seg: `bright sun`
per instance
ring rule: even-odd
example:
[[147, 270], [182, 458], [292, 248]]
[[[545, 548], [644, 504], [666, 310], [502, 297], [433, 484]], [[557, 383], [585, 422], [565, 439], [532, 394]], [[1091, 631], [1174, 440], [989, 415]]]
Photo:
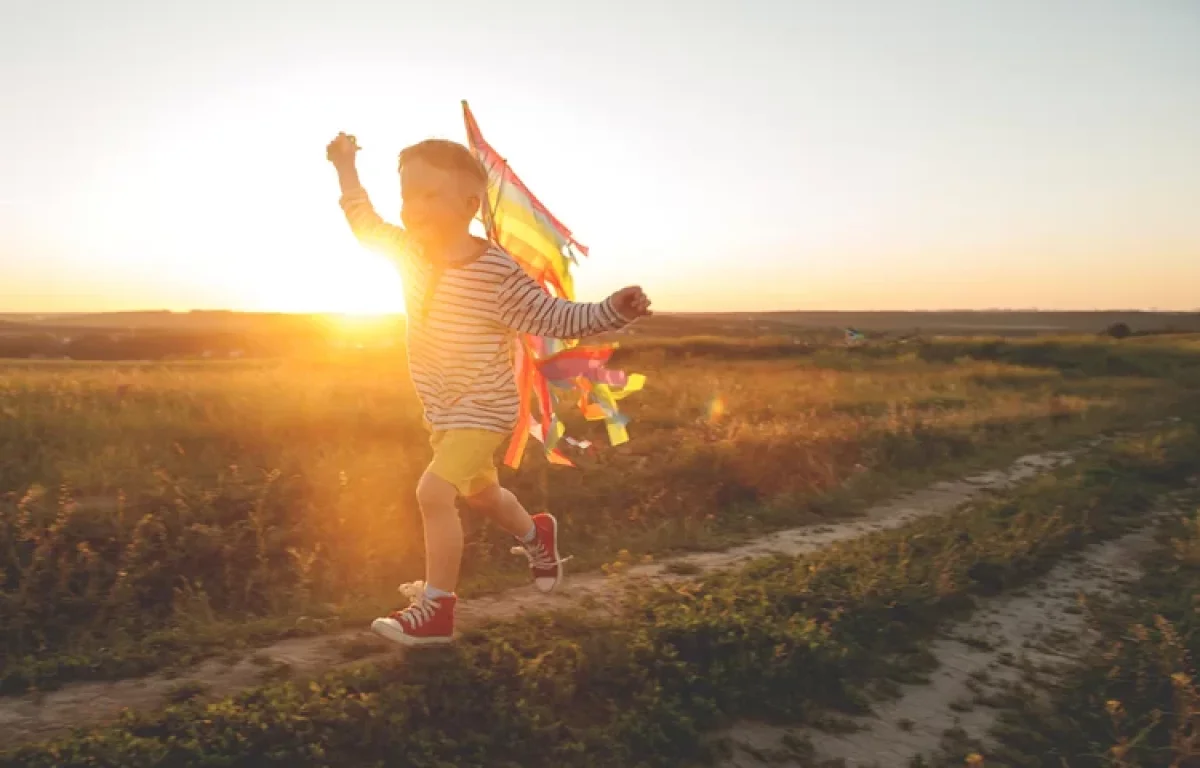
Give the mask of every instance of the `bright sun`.
[[318, 297], [323, 297], [331, 304], [328, 310], [353, 315], [372, 315], [402, 312], [404, 307], [402, 282], [395, 267], [382, 258], [361, 252], [354, 258], [348, 259], [339, 265], [344, 268], [335, 273], [334, 283], [315, 286]]
[[404, 307], [402, 283], [395, 268], [384, 259], [351, 246], [342, 258], [324, 268], [314, 269], [279, 271], [267, 278], [255, 280], [255, 289], [252, 303], [259, 311], [309, 313], [323, 313], [359, 316], [367, 316], [403, 313]]

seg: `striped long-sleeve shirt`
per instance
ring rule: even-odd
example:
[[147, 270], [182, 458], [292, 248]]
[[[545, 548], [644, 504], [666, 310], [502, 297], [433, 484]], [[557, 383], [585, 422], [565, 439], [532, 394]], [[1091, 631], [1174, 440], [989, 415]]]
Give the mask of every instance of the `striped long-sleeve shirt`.
[[425, 411], [425, 418], [434, 430], [473, 428], [507, 433], [516, 426], [520, 402], [513, 369], [513, 345], [515, 332], [558, 338], [581, 338], [619, 329], [628, 324], [608, 300], [598, 303], [576, 303], [548, 295], [507, 253], [493, 245], [477, 259], [463, 266], [445, 267], [437, 277], [427, 261], [419, 256], [404, 230], [380, 219], [364, 190], [360, 189], [344, 193], [340, 202], [351, 228], [360, 242], [390, 257], [400, 269], [408, 314], [408, 345], [410, 374]]

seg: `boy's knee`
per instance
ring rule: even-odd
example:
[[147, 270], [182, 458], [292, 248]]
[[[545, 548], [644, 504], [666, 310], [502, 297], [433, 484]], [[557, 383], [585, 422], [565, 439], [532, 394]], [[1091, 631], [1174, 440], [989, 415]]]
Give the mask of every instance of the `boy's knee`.
[[502, 488], [498, 485], [491, 485], [486, 488], [465, 498], [468, 505], [473, 509], [479, 512], [487, 512], [499, 508], [502, 502]]
[[423, 515], [437, 514], [447, 512], [455, 512], [455, 502], [457, 495], [457, 491], [453, 485], [445, 480], [427, 471], [421, 478], [417, 487], [417, 501]]

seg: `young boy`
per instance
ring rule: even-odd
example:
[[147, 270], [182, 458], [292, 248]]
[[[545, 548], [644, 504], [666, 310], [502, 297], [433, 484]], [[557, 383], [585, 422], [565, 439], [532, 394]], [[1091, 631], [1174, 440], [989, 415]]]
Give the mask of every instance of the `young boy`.
[[357, 146], [353, 138], [341, 133], [327, 146], [327, 157], [337, 170], [342, 194], [340, 204], [358, 241], [389, 256], [397, 264], [403, 282], [408, 319], [409, 369], [432, 433], [433, 459], [416, 488], [423, 520], [426, 556], [426, 579], [406, 587], [412, 602], [408, 607], [373, 621], [373, 631], [404, 646], [451, 642], [454, 631], [455, 594], [463, 548], [463, 533], [455, 502], [459, 496], [518, 540], [527, 554], [535, 586], [544, 593], [553, 590], [563, 578], [556, 519], [550, 514], [530, 515], [512, 493], [499, 485], [493, 454], [516, 425], [520, 401], [511, 363], [514, 331], [559, 338], [580, 338], [616, 330], [649, 313], [649, 301], [639, 287], [624, 288], [600, 303], [574, 303], [548, 295], [512, 258], [496, 246], [469, 233], [469, 227], [486, 195], [487, 171], [464, 145], [444, 140], [428, 140], [402, 150], [399, 157], [403, 228], [384, 222], [374, 210], [356, 172]]

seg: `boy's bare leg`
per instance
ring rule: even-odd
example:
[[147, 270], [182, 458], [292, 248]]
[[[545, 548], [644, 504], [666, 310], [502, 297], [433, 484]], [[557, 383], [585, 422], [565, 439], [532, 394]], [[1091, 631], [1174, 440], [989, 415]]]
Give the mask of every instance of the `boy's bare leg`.
[[426, 471], [418, 484], [417, 495], [423, 519], [426, 557], [426, 587], [450, 593], [454, 593], [458, 581], [464, 545], [463, 529], [455, 503], [458, 491], [452, 484]]
[[405, 646], [419, 646], [452, 642], [454, 637], [454, 612], [457, 598], [455, 594], [463, 548], [463, 533], [455, 503], [457, 492], [454, 485], [426, 471], [417, 485], [417, 499], [422, 512], [426, 555], [426, 579], [422, 591], [401, 589], [413, 600], [409, 607], [375, 619], [371, 625], [372, 631], [387, 639]]
[[502, 530], [519, 539], [527, 537], [534, 528], [533, 520], [527, 511], [512, 492], [498, 485], [493, 485], [478, 493], [466, 498], [467, 503], [474, 509], [492, 519]]
[[531, 517], [513, 493], [496, 484], [467, 498], [468, 504], [491, 519], [504, 530], [522, 542], [515, 552], [524, 551], [530, 562], [530, 567], [535, 586], [541, 591], [547, 593], [556, 588], [563, 578], [563, 567], [558, 548], [558, 523], [554, 516], [544, 513]]

